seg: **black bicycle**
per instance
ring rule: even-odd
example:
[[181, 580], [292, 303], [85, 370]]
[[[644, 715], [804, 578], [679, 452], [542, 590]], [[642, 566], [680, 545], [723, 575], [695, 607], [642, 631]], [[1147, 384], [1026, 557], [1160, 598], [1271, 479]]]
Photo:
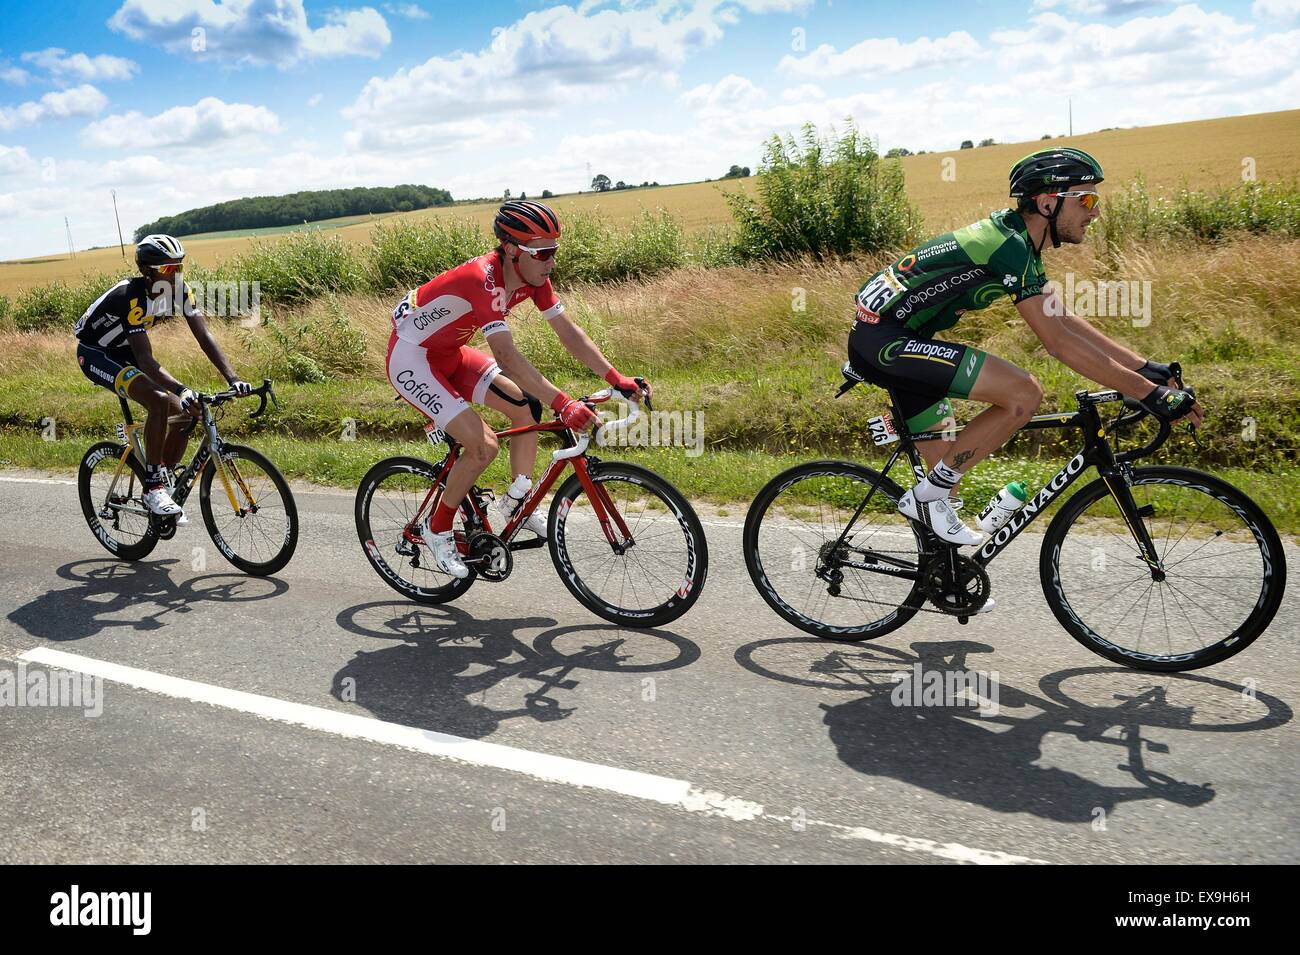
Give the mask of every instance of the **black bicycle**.
[[[179, 414], [168, 419], [169, 426], [191, 431], [201, 424], [203, 435], [190, 463], [177, 475], [173, 498], [182, 507], [197, 480], [201, 516], [210, 536], [224, 557], [237, 568], [252, 575], [270, 575], [282, 569], [292, 557], [299, 536], [295, 501], [286, 481], [272, 463], [255, 449], [223, 441], [216, 426], [224, 404], [239, 397], [232, 389], [214, 394], [200, 394], [201, 419]], [[95, 443], [83, 457], [77, 478], [83, 516], [100, 543], [118, 558], [134, 561], [149, 555], [160, 539], [170, 539], [176, 532], [176, 518], [153, 515], [143, 503], [146, 458], [142, 441], [143, 424], [134, 422], [127, 399], [119, 397], [124, 420], [118, 427], [118, 440]], [[254, 417], [265, 412], [268, 397], [276, 401], [270, 378], [250, 393], [261, 400]]]
[[[916, 442], [941, 439], [956, 432], [899, 433], [895, 423], [904, 420], [891, 393], [892, 414], [875, 417], [868, 423], [876, 446], [898, 443], [882, 472], [853, 462], [821, 460], [796, 466], [771, 479], [749, 507], [743, 537], [746, 566], [761, 596], [783, 619], [811, 635], [838, 640], [870, 640], [891, 632], [922, 611], [954, 616], [963, 623], [983, 606], [992, 591], [986, 566], [1090, 466], [1100, 475], [1072, 496], [1050, 521], [1040, 552], [1040, 580], [1048, 603], [1063, 628], [1088, 649], [1116, 663], [1148, 671], [1187, 671], [1223, 661], [1250, 645], [1270, 624], [1282, 600], [1286, 575], [1284, 548], [1271, 522], [1251, 499], [1220, 478], [1190, 468], [1170, 466], [1133, 467], [1132, 462], [1155, 452], [1171, 435], [1167, 421], [1145, 446], [1119, 453], [1107, 438], [1149, 416], [1137, 404], [1115, 391], [1076, 392], [1076, 412], [1035, 415], [1023, 430], [1073, 428], [1082, 430], [1083, 449], [970, 557], [897, 511], [897, 502], [906, 490], [887, 476], [904, 455], [918, 478], [926, 473]], [[1101, 406], [1119, 401], [1125, 405], [1108, 427], [1102, 420]], [[841, 394], [862, 380], [846, 370]]]

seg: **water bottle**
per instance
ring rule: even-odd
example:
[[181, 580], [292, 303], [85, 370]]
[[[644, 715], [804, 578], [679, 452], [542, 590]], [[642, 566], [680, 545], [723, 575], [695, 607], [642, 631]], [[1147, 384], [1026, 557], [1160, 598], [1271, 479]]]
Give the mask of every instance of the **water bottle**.
[[1024, 482], [1017, 481], [1008, 484], [993, 496], [986, 507], [978, 514], [976, 522], [980, 530], [990, 536], [1003, 526], [1027, 502], [1028, 490]]
[[507, 490], [506, 500], [502, 502], [508, 514], [512, 512], [520, 505], [532, 486], [531, 479], [526, 475], [521, 474], [516, 476], [513, 482]]

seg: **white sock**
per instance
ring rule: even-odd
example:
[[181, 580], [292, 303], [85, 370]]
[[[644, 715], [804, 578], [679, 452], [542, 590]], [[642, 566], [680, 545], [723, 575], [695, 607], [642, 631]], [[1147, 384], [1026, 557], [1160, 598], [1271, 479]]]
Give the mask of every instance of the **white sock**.
[[941, 459], [933, 467], [927, 476], [918, 483], [913, 490], [914, 499], [920, 502], [929, 502], [948, 497], [953, 489], [961, 479], [964, 473], [948, 466]]

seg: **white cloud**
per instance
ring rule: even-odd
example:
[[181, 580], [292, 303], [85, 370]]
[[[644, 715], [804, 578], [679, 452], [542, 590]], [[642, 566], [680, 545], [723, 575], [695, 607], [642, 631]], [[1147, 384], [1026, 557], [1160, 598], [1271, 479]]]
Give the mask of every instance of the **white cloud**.
[[1273, 37], [1253, 38], [1254, 28], [1226, 14], [1210, 12], [1188, 3], [1162, 16], [1137, 17], [1115, 25], [1095, 23], [1081, 24], [1051, 12], [1035, 16], [1024, 30], [993, 32], [996, 62], [1017, 73], [1020, 81], [1028, 88], [1056, 89], [1057, 93], [1141, 86], [1144, 101], [1159, 104], [1165, 84], [1195, 80], [1204, 83], [1226, 82], [1240, 76], [1280, 76], [1294, 69], [1294, 57]]
[[9, 176], [28, 175], [35, 172], [37, 165], [25, 148], [21, 146], [11, 147], [0, 144], [0, 176]]
[[0, 107], [0, 130], [8, 130], [37, 124], [47, 120], [99, 114], [109, 101], [98, 89], [88, 84], [84, 84], [66, 90], [47, 93], [37, 101], [28, 101], [16, 107]]
[[466, 118], [440, 123], [413, 123], [396, 126], [376, 126], [351, 131], [345, 134], [344, 141], [349, 149], [359, 151], [409, 150], [428, 153], [456, 150], [467, 154], [505, 146], [516, 148], [534, 141], [532, 128], [518, 121], [505, 124], [481, 118]]
[[227, 103], [215, 97], [205, 97], [192, 106], [177, 106], [150, 117], [134, 112], [109, 116], [86, 127], [81, 134], [86, 145], [102, 148], [125, 148], [143, 139], [152, 146], [174, 145], [203, 146], [242, 136], [276, 134], [280, 128], [278, 116], [265, 107], [239, 103]]
[[91, 57], [84, 53], [69, 54], [61, 48], [53, 47], [41, 51], [25, 52], [21, 59], [48, 73], [57, 82], [77, 80], [94, 82], [128, 80], [139, 69], [138, 65], [129, 59], [103, 54]]
[[384, 3], [384, 10], [393, 15], [412, 20], [417, 20], [430, 19], [430, 14], [418, 5], [413, 3], [398, 4]]
[[313, 108], [319, 105], [323, 98], [323, 94], [317, 93], [308, 98], [306, 105], [310, 108]]
[[750, 109], [756, 107], [766, 98], [766, 94], [749, 80], [731, 73], [714, 84], [702, 84], [682, 94], [679, 98], [679, 102], [688, 108], [698, 110], [731, 110]]
[[826, 93], [817, 84], [802, 84], [785, 89], [780, 96], [783, 102], [799, 102], [813, 100], [821, 100], [826, 98]]
[[1300, 22], [1300, 0], [1256, 0], [1252, 7], [1252, 12], [1255, 17], [1261, 20], [1282, 25], [1289, 25]]
[[137, 40], [155, 43], [171, 51], [240, 64], [289, 66], [304, 59], [354, 55], [376, 57], [391, 43], [391, 35], [383, 16], [370, 6], [346, 11], [336, 10], [325, 13], [325, 25], [314, 29], [309, 26], [303, 0], [228, 0], [224, 4], [208, 0], [127, 0], [108, 21], [110, 27]]
[[0, 70], [0, 81], [15, 85], [25, 85], [31, 78], [31, 74], [19, 67], [7, 67]]
[[495, 33], [489, 45], [479, 52], [434, 57], [413, 68], [402, 68], [389, 77], [373, 77], [343, 115], [361, 124], [395, 124], [424, 120], [538, 109], [609, 93], [620, 85], [650, 79], [661, 80], [683, 63], [688, 55], [716, 43], [723, 35], [717, 0], [704, 0], [688, 7], [667, 0], [655, 7], [584, 12], [564, 5], [531, 13]]
[[906, 42], [893, 38], [868, 38], [841, 52], [824, 43], [804, 56], [785, 55], [777, 67], [787, 74], [818, 78], [827, 77], [841, 78], [889, 74], [930, 66], [949, 67], [977, 56], [983, 48], [970, 34], [964, 31], [954, 31], [946, 36], [935, 38], [923, 37]]
[[1080, 15], [1094, 15], [1115, 16], [1131, 13], [1146, 8], [1158, 6], [1166, 6], [1173, 0], [1034, 0], [1032, 9], [1064, 9]]

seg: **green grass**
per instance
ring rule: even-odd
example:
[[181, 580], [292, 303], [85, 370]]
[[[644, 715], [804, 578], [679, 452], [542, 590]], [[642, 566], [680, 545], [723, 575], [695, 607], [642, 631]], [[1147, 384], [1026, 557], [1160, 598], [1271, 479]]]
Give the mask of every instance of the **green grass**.
[[[780, 455], [757, 451], [709, 451], [692, 458], [683, 448], [599, 449], [597, 456], [610, 460], [624, 460], [648, 467], [667, 479], [696, 503], [705, 503], [726, 519], [742, 520], [750, 501], [770, 478], [801, 461], [819, 459], [822, 455], [802, 454]], [[265, 434], [246, 441], [271, 458], [287, 478], [354, 490], [369, 467], [386, 456], [407, 455], [436, 460], [441, 456], [425, 441], [305, 440]], [[1214, 469], [1215, 473], [1256, 500], [1281, 533], [1300, 545], [1300, 469], [1290, 468], [1268, 473], [1238, 468]], [[1024, 480], [1033, 494], [1054, 475], [1063, 461], [999, 455], [978, 466], [963, 482], [962, 495], [972, 513], [1008, 481]], [[30, 468], [61, 472], [73, 472], [92, 439], [43, 440], [36, 434], [9, 435], [0, 446], [0, 468]], [[503, 452], [478, 482], [501, 492], [509, 481], [508, 456]], [[1095, 472], [1085, 472], [1073, 489], [1057, 499], [1045, 514], [1051, 515], [1076, 490], [1095, 477]], [[544, 439], [539, 458], [538, 476], [555, 445]], [[890, 477], [906, 477], [897, 464]], [[1045, 531], [1046, 523], [1039, 519], [1034, 530]]]

